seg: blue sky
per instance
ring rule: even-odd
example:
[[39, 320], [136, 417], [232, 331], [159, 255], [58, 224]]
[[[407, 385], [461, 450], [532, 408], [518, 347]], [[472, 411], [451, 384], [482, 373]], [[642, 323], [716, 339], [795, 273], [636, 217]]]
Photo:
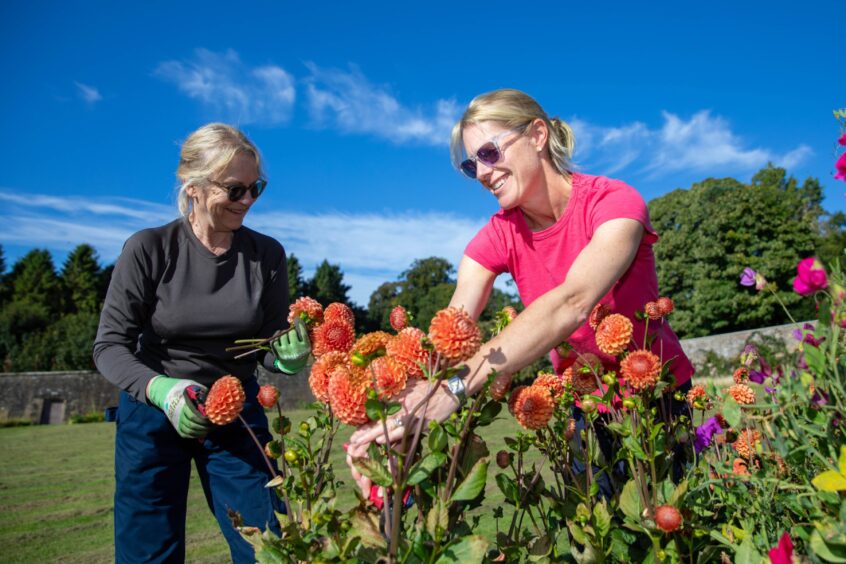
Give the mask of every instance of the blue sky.
[[354, 300], [365, 305], [373, 288], [395, 278], [416, 258], [439, 255], [457, 264], [466, 242], [496, 209], [495, 199], [451, 169], [447, 145], [450, 126], [473, 96], [500, 87], [516, 87], [534, 96], [549, 113], [570, 121], [576, 132], [576, 162], [584, 172], [620, 177], [650, 199], [708, 177], [732, 176], [744, 180], [771, 160], [799, 178], [815, 176], [824, 184], [826, 210], [846, 210], [845, 185], [832, 179], [837, 124], [830, 112], [846, 105], [846, 73], [843, 69], [842, 2], [580, 2], [322, 2], [139, 2], [53, 2], [12, 0], [0, 3], [0, 188], [0, 239], [8, 266], [32, 248], [49, 248], [59, 268], [69, 250], [81, 243], [92, 243], [104, 264], [114, 261], [125, 239], [136, 230], [175, 218], [175, 175], [180, 140], [207, 121], [225, 121], [241, 126], [262, 150], [270, 184], [245, 223], [278, 239], [303, 262], [308, 275], [323, 258], [342, 266]]

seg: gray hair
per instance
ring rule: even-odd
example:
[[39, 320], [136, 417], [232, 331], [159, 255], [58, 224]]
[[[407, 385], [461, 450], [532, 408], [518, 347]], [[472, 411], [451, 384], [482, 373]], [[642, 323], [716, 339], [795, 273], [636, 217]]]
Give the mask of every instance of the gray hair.
[[201, 127], [189, 135], [182, 145], [179, 164], [176, 173], [180, 184], [177, 199], [180, 215], [187, 216], [190, 212], [190, 198], [186, 191], [187, 186], [203, 183], [210, 177], [224, 170], [238, 153], [247, 153], [255, 159], [259, 176], [263, 177], [262, 164], [258, 149], [240, 129], [221, 123], [211, 123]]

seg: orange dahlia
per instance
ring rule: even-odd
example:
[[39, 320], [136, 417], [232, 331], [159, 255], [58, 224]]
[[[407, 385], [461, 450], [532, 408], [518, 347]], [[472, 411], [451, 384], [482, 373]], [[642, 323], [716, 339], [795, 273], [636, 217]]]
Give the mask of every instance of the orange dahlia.
[[574, 363], [564, 371], [562, 378], [563, 384], [570, 384], [575, 392], [580, 396], [593, 393], [598, 387], [597, 380], [602, 376], [604, 369], [599, 358], [592, 353], [584, 353], [579, 355]]
[[398, 332], [409, 326], [410, 317], [406, 309], [400, 305], [394, 307], [389, 316], [390, 324], [394, 330]]
[[748, 429], [738, 432], [738, 438], [731, 444], [737, 453], [749, 460], [755, 453], [755, 447], [761, 439], [761, 434], [757, 430]]
[[750, 405], [755, 403], [755, 393], [752, 388], [745, 384], [735, 384], [728, 388], [728, 392], [738, 404], [745, 405]]
[[564, 393], [565, 389], [562, 377], [553, 373], [548, 373], [540, 372], [532, 385], [544, 387], [548, 389], [554, 399], [558, 399]]
[[656, 303], [659, 307], [665, 317], [674, 311], [674, 304], [672, 299], [668, 297], [659, 297]]
[[355, 334], [354, 327], [345, 321], [337, 319], [334, 319], [325, 321], [314, 329], [312, 334], [313, 344], [312, 351], [316, 359], [330, 351], [335, 351], [348, 352], [352, 347], [355, 341]]
[[213, 423], [219, 425], [229, 424], [237, 418], [243, 408], [246, 396], [240, 380], [234, 376], [226, 375], [215, 381], [208, 393], [205, 402], [206, 417]]
[[333, 414], [342, 422], [349, 425], [361, 425], [368, 421], [365, 405], [367, 398], [367, 388], [366, 381], [359, 380], [346, 366], [337, 366], [330, 374], [328, 389], [328, 393]]
[[660, 320], [663, 316], [663, 312], [658, 304], [650, 301], [644, 307], [644, 312], [647, 317], [651, 320], [655, 321]]
[[627, 355], [620, 363], [620, 370], [621, 374], [631, 388], [637, 391], [640, 391], [653, 386], [657, 383], [661, 373], [661, 363], [659, 358], [654, 354], [647, 350], [637, 350]]
[[733, 466], [732, 473], [742, 476], [749, 476], [750, 474], [748, 469], [748, 465], [746, 460], [742, 458], [735, 458], [733, 462]]
[[429, 353], [423, 346], [423, 340], [426, 334], [421, 330], [414, 327], [408, 327], [399, 331], [397, 335], [391, 338], [386, 345], [386, 353], [404, 367], [409, 376], [414, 377], [423, 377], [423, 366], [427, 365], [429, 357]]
[[358, 338], [351, 350], [351, 354], [361, 358], [366, 359], [375, 355], [380, 355], [384, 353], [388, 342], [392, 339], [392, 335], [383, 331], [374, 331], [376, 332], [367, 333]]
[[734, 371], [733, 375], [733, 379], [736, 384], [741, 384], [745, 383], [748, 379], [749, 371], [747, 367], [739, 367]]
[[291, 304], [289, 308], [288, 322], [293, 323], [295, 318], [299, 317], [306, 325], [312, 325], [322, 323], [324, 314], [322, 305], [311, 297], [301, 297]]
[[369, 368], [374, 378], [377, 390], [381, 399], [387, 399], [395, 396], [401, 392], [405, 387], [407, 376], [407, 372], [401, 364], [392, 358], [387, 356], [383, 356], [375, 359], [370, 363]]
[[695, 407], [703, 410], [707, 409], [708, 404], [708, 400], [704, 385], [696, 385], [689, 390], [686, 396], [687, 402], [692, 408]]
[[522, 387], [517, 394], [512, 394], [513, 402], [512, 412], [520, 425], [526, 429], [535, 430], [547, 426], [553, 414], [554, 408], [554, 402], [549, 389], [543, 386]]
[[449, 361], [458, 362], [467, 359], [477, 352], [481, 345], [481, 333], [478, 326], [465, 310], [454, 307], [448, 307], [437, 312], [431, 322], [429, 330], [429, 338], [437, 352]]
[[510, 388], [512, 381], [512, 376], [508, 374], [498, 374], [494, 379], [489, 389], [490, 395], [493, 400], [498, 401], [504, 399]]
[[597, 327], [595, 337], [598, 348], [605, 353], [614, 356], [618, 355], [626, 349], [631, 339], [633, 331], [633, 324], [628, 318], [620, 314], [610, 314], [601, 321]]
[[338, 302], [332, 302], [325, 309], [323, 315], [324, 322], [335, 321], [342, 321], [354, 327], [355, 323], [354, 313], [350, 307], [345, 304]]
[[588, 321], [590, 326], [593, 330], [596, 330], [602, 320], [606, 317], [611, 313], [610, 308], [606, 305], [601, 303], [597, 303], [592, 310], [589, 317]]
[[346, 365], [348, 358], [345, 353], [338, 351], [330, 351], [319, 358], [312, 364], [309, 380], [310, 389], [317, 400], [329, 404], [328, 388], [330, 375], [336, 367]]

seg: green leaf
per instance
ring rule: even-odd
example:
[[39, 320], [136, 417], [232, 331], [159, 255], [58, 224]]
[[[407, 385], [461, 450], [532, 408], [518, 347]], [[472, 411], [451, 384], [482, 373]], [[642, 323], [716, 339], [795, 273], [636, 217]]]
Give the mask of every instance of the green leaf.
[[444, 533], [447, 529], [449, 524], [449, 515], [448, 508], [439, 497], [438, 497], [429, 512], [426, 522], [426, 530], [432, 538], [438, 542], [443, 538]]
[[387, 405], [386, 413], [389, 416], [393, 415], [400, 411], [403, 405], [397, 402], [392, 402]]
[[583, 528], [571, 520], [567, 520], [567, 525], [571, 535], [576, 543], [580, 545], [584, 545], [588, 544], [588, 540]]
[[513, 479], [502, 473], [497, 474], [495, 479], [497, 484], [504, 495], [505, 499], [515, 504], [519, 502], [519, 490]]
[[370, 458], [358, 458], [353, 460], [354, 467], [362, 474], [368, 477], [376, 484], [387, 488], [393, 484], [393, 479], [391, 475], [385, 467], [381, 463]]
[[476, 498], [484, 489], [486, 482], [489, 459], [483, 458], [476, 463], [463, 481], [452, 494], [451, 502], [460, 501], [468, 501]]
[[384, 537], [379, 530], [378, 518], [377, 514], [358, 509], [352, 513], [350, 518], [351, 528], [349, 533], [351, 537], [357, 537], [361, 539], [361, 544], [367, 547], [382, 548], [386, 548], [386, 542]]
[[636, 458], [643, 460], [648, 460], [648, 457], [646, 453], [643, 449], [639, 441], [633, 436], [627, 436], [623, 441], [623, 446], [629, 450]]
[[644, 509], [641, 502], [640, 497], [637, 491], [637, 485], [634, 480], [629, 480], [624, 487], [620, 496], [619, 505], [624, 514], [631, 520], [637, 523], [641, 523], [641, 516]]
[[736, 564], [759, 564], [763, 561], [763, 557], [756, 549], [752, 541], [751, 537], [747, 537], [742, 543], [736, 552], [734, 562]]
[[605, 501], [597, 503], [594, 507], [593, 514], [594, 519], [593, 521], [597, 532], [600, 538], [604, 538], [609, 535], [611, 526], [611, 516], [608, 511]]
[[418, 484], [424, 480], [436, 469], [442, 466], [447, 461], [447, 455], [442, 452], [432, 452], [421, 460], [414, 464], [410, 470], [408, 475], [407, 484], [413, 486]]
[[477, 420], [479, 426], [485, 426], [490, 424], [500, 412], [502, 408], [502, 403], [493, 400], [486, 403], [484, 407], [483, 407]]
[[814, 553], [819, 557], [829, 562], [842, 563], [846, 562], [846, 549], [839, 547], [833, 547], [827, 544], [819, 531], [815, 530], [811, 535], [810, 546]]
[[552, 539], [546, 534], [531, 538], [526, 546], [530, 561], [536, 561], [542, 559], [548, 555], [552, 548]]
[[823, 491], [832, 492], [846, 490], [846, 478], [841, 473], [831, 470], [822, 473], [812, 480], [812, 484], [818, 489]]
[[450, 545], [437, 561], [437, 564], [452, 564], [459, 561], [463, 564], [472, 564], [481, 563], [487, 551], [488, 545], [488, 541], [482, 537], [477, 535], [463, 537], [458, 541]]
[[667, 504], [678, 508], [680, 502], [686, 493], [688, 489], [688, 482], [686, 478], [676, 487], [672, 495], [667, 502]]
[[733, 397], [729, 395], [725, 398], [722, 411], [724, 417], [731, 427], [735, 428], [739, 427], [741, 420], [741, 410], [739, 404], [735, 401]]
[[380, 421], [383, 417], [383, 407], [381, 401], [373, 398], [366, 400], [365, 407], [368, 418], [373, 421]]
[[432, 452], [441, 452], [447, 447], [447, 435], [440, 424], [436, 424], [431, 431], [428, 438], [428, 443], [429, 447]]

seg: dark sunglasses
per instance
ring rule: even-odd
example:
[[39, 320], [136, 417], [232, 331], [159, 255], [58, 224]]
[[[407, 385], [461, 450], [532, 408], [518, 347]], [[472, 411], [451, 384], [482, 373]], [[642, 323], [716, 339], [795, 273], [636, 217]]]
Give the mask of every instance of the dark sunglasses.
[[263, 192], [267, 185], [267, 181], [263, 179], [257, 179], [252, 185], [248, 186], [241, 184], [226, 185], [210, 179], [208, 181], [224, 190], [228, 192], [228, 199], [233, 202], [239, 201], [248, 190], [251, 196], [255, 201]]
[[517, 129], [503, 132], [495, 136], [485, 143], [476, 151], [476, 155], [468, 158], [460, 163], [460, 170], [469, 178], [474, 180], [477, 176], [477, 166], [476, 161], [480, 161], [486, 165], [491, 166], [501, 160], [503, 156], [503, 150], [499, 145], [499, 140], [506, 135], [519, 132]]

